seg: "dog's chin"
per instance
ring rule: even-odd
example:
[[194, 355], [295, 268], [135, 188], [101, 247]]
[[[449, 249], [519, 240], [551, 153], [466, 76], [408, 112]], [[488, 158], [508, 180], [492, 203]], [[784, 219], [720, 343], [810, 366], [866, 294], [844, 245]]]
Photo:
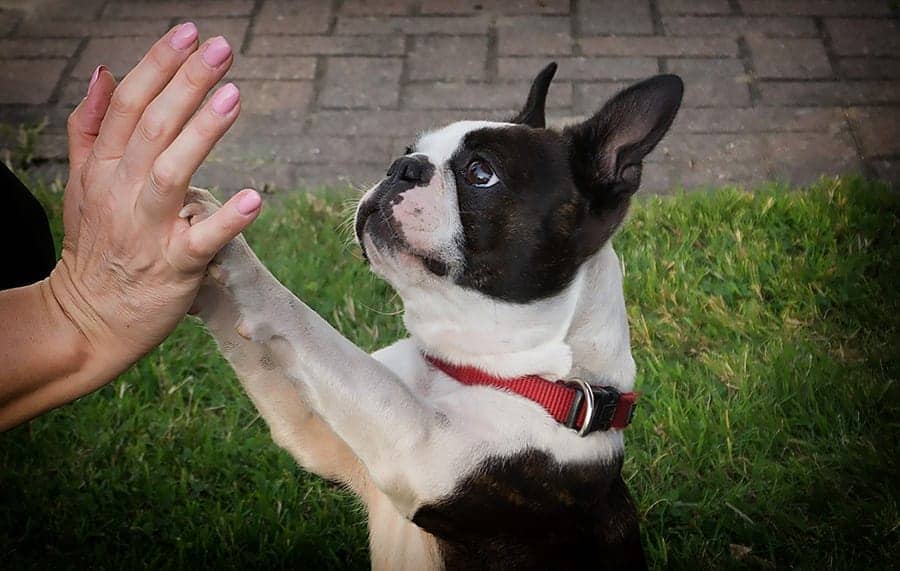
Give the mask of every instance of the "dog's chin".
[[377, 274], [387, 277], [385, 271], [390, 273], [399, 272], [405, 273], [423, 269], [437, 277], [445, 277], [450, 271], [449, 265], [438, 256], [419, 251], [413, 248], [397, 233], [386, 224], [379, 224], [371, 218], [364, 222], [363, 229], [359, 241], [364, 258]]

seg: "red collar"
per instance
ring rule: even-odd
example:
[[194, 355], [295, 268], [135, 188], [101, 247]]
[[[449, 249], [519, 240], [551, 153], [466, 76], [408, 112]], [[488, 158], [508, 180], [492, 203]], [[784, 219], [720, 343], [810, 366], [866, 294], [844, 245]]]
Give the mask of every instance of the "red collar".
[[[543, 406], [558, 422], [578, 431], [581, 436], [597, 430], [622, 429], [630, 424], [635, 409], [637, 396], [634, 392], [622, 393], [612, 387], [592, 386], [583, 381], [563, 381], [555, 382], [533, 375], [505, 379], [491, 375], [475, 367], [454, 365], [426, 354], [425, 359], [432, 365], [464, 385], [483, 385], [514, 392]], [[590, 422], [584, 422], [590, 410]]]

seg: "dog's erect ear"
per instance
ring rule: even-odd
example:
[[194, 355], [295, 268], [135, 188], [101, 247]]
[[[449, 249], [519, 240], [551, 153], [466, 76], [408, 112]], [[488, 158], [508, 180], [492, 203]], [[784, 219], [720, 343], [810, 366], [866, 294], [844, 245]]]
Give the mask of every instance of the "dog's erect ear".
[[632, 196], [639, 188], [643, 158], [658, 144], [670, 127], [680, 106], [684, 87], [681, 79], [674, 75], [659, 75], [627, 88], [608, 101], [598, 113], [582, 123], [567, 128], [562, 132], [569, 145], [569, 153], [574, 181], [579, 190], [589, 199], [591, 214], [581, 230], [583, 234], [581, 242], [585, 255], [590, 255], [608, 239], [623, 220]]
[[674, 75], [659, 75], [636, 84], [620, 92], [604, 105], [600, 111], [584, 122], [565, 129], [564, 134], [571, 146], [570, 154], [576, 183], [590, 198], [603, 200], [603, 194], [611, 195], [633, 194], [639, 186], [642, 160], [657, 144], [669, 129], [680, 106], [684, 87], [681, 79]]
[[557, 69], [557, 64], [553, 61], [543, 69], [535, 78], [530, 89], [527, 101], [522, 111], [509, 122], [514, 123], [523, 124], [534, 128], [545, 128], [545, 108], [546, 98], [550, 84], [554, 76]]

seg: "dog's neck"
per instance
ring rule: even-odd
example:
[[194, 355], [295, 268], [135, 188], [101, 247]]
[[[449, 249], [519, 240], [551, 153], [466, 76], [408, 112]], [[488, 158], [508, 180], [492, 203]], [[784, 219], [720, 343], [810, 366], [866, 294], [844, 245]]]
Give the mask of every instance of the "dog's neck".
[[624, 391], [631, 391], [634, 382], [635, 366], [631, 356], [629, 333], [622, 289], [622, 276], [617, 256], [608, 243], [583, 265], [568, 288], [554, 297], [529, 304], [515, 304], [494, 300], [477, 292], [448, 287], [412, 286], [398, 290], [404, 301], [404, 323], [415, 341], [423, 351], [452, 363], [473, 366], [500, 377], [539, 375], [549, 379], [580, 377], [592, 383], [610, 385]]

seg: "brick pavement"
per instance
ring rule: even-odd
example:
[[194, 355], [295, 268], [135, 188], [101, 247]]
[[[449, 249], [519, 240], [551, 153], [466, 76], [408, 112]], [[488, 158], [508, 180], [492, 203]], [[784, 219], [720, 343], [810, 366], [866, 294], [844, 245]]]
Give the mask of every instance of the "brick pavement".
[[299, 2], [280, 0], [161, 1], [157, 0], [0, 1], [0, 122], [11, 124], [49, 119], [36, 150], [40, 170], [63, 172], [65, 115], [81, 97], [93, 67], [103, 62], [119, 75], [131, 67], [156, 36], [186, 18], [197, 22], [204, 37], [223, 33], [240, 53], [229, 77], [242, 87], [244, 114], [194, 181], [233, 191], [245, 185], [284, 187], [345, 184], [361, 187], [375, 180], [418, 130], [460, 118], [505, 118], [523, 103], [530, 78], [550, 59], [561, 63], [549, 100], [551, 118], [578, 117], [596, 110], [604, 99], [629, 82], [660, 72], [680, 73], [688, 84], [683, 108], [672, 132], [654, 153], [645, 171], [645, 189], [663, 193], [677, 184], [694, 187], [734, 183], [748, 186], [773, 179], [805, 184], [824, 174], [859, 172], [900, 183], [900, 25], [887, 0], [326, 0]]

